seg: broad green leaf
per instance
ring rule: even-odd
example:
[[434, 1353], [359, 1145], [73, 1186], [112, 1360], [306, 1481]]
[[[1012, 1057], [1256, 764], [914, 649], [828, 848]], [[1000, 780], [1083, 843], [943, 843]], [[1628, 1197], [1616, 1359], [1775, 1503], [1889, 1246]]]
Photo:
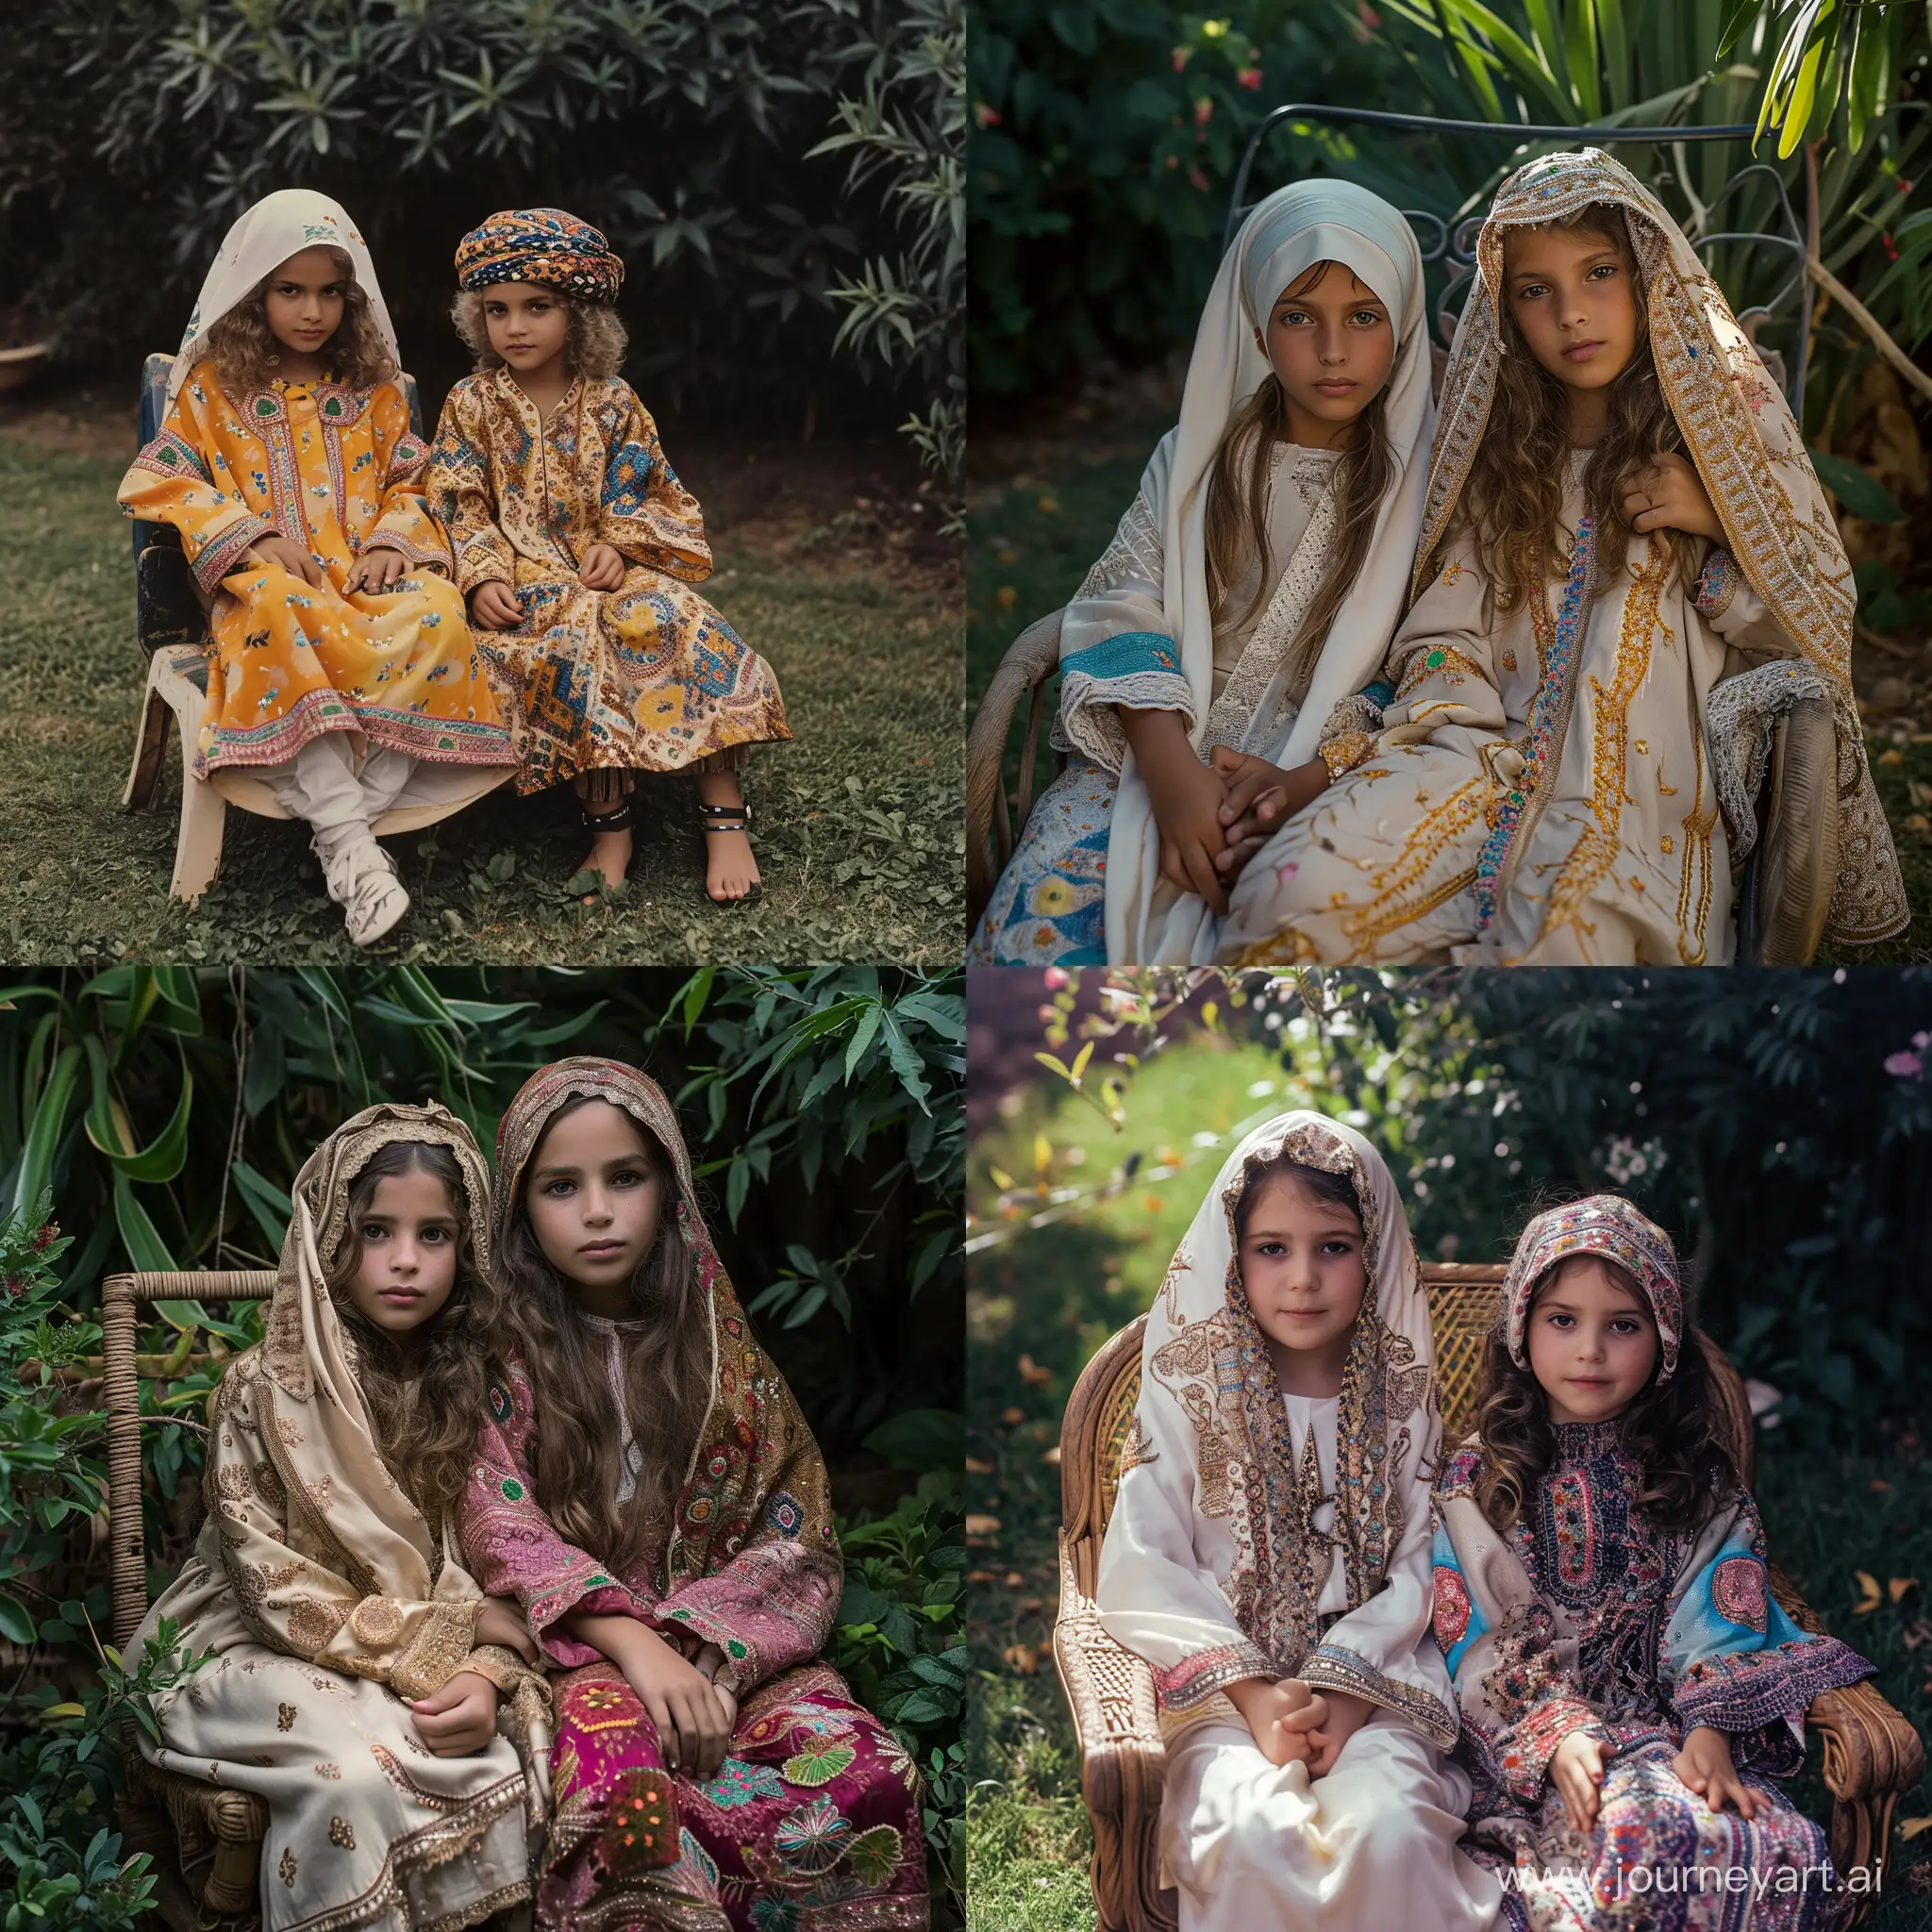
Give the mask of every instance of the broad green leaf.
[[25, 1211], [48, 1188], [57, 1151], [69, 1111], [75, 1097], [83, 1056], [79, 1044], [61, 1048], [38, 1101], [25, 1141], [22, 1162], [12, 1199], [13, 1211]]
[[1890, 524], [1902, 522], [1906, 513], [1890, 491], [1864, 469], [1843, 458], [1813, 450], [1809, 453], [1819, 479], [1837, 498], [1846, 513], [1874, 523]]
[[112, 1190], [116, 1224], [133, 1267], [139, 1272], [175, 1272], [179, 1266], [159, 1235], [125, 1174], [117, 1171], [113, 1175]]
[[292, 1215], [292, 1201], [289, 1196], [246, 1163], [238, 1159], [230, 1167], [230, 1176], [244, 1204], [275, 1251], [278, 1254], [286, 1238], [288, 1226]]

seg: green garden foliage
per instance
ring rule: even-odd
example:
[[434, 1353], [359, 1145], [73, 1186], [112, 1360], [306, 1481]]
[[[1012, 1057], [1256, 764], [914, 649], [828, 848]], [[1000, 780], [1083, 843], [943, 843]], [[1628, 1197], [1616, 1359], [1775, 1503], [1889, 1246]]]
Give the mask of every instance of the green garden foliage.
[[[624, 308], [634, 338], [630, 373], [649, 399], [807, 421], [820, 400], [855, 402], [832, 349], [841, 318], [836, 292], [905, 247], [906, 196], [956, 194], [960, 127], [924, 95], [958, 86], [958, 58], [933, 49], [964, 42], [958, 0], [797, 0], [782, 6], [689, 0], [25, 0], [8, 13], [10, 97], [33, 106], [0, 125], [0, 303], [24, 305], [69, 359], [133, 371], [146, 349], [174, 346], [211, 253], [233, 217], [272, 188], [310, 185], [341, 200], [368, 234], [410, 365], [447, 378], [463, 359], [447, 318], [456, 241], [493, 208], [529, 204], [564, 205], [604, 228], [628, 262]], [[848, 343], [877, 389], [943, 403], [943, 366], [885, 354], [876, 333], [858, 328]], [[876, 138], [875, 116], [899, 127], [915, 94], [926, 131], [909, 158], [889, 144], [857, 180], [814, 149], [830, 134]]]
[[[0, 997], [0, 1631], [21, 1664], [0, 1704], [0, 1926], [15, 1884], [20, 1924], [120, 1927], [142, 1912], [152, 1882], [142, 1858], [124, 1861], [108, 1809], [119, 1773], [107, 1739], [112, 1724], [143, 1719], [143, 1695], [193, 1666], [164, 1643], [126, 1666], [101, 1643], [109, 1598], [97, 1547], [106, 1491], [104, 1417], [95, 1405], [100, 1278], [121, 1267], [271, 1266], [286, 1226], [294, 1173], [321, 1135], [372, 1099], [439, 1097], [471, 1123], [487, 1149], [514, 1088], [537, 1066], [574, 1051], [625, 1057], [652, 1070], [676, 1100], [723, 1256], [831, 1461], [847, 1558], [846, 1592], [829, 1655], [912, 1753], [924, 1779], [925, 1834], [941, 1924], [959, 1919], [963, 1652], [961, 1263], [964, 1000], [961, 982], [871, 969], [424, 973], [414, 968], [270, 971], [126, 968], [22, 974]], [[158, 1580], [179, 1557], [197, 1513], [201, 1413], [228, 1357], [259, 1337], [259, 1312], [163, 1303], [139, 1342], [147, 1531]]]

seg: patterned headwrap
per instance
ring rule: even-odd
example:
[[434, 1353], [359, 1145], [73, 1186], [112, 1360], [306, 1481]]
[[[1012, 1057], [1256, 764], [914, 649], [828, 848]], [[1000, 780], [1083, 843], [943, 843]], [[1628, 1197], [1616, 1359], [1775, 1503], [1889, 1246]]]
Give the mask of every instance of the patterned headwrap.
[[1507, 1340], [1510, 1359], [1520, 1368], [1528, 1368], [1525, 1336], [1527, 1318], [1536, 1291], [1551, 1269], [1571, 1256], [1594, 1254], [1617, 1263], [1639, 1282], [1657, 1326], [1662, 1355], [1658, 1381], [1668, 1380], [1675, 1366], [1684, 1322], [1678, 1261], [1670, 1237], [1624, 1197], [1604, 1193], [1563, 1205], [1534, 1217], [1522, 1232], [1506, 1279]]
[[[558, 1108], [573, 1098], [600, 1099], [633, 1115], [664, 1147], [675, 1168], [678, 1223], [692, 1259], [710, 1333], [709, 1404], [677, 1497], [666, 1564], [673, 1586], [713, 1575], [739, 1557], [754, 1559], [739, 1589], [748, 1592], [752, 1574], [763, 1577], [781, 1600], [801, 1561], [816, 1582], [828, 1579], [827, 1617], [836, 1604], [840, 1566], [825, 1469], [810, 1430], [781, 1374], [754, 1339], [699, 1208], [688, 1153], [675, 1110], [661, 1088], [637, 1069], [610, 1059], [574, 1056], [537, 1072], [515, 1095], [498, 1129], [493, 1238], [498, 1254], [521, 1208], [525, 1173]], [[686, 1591], [688, 1609], [671, 1612], [709, 1637], [706, 1605]]]
[[456, 254], [456, 266], [461, 289], [474, 291], [498, 283], [518, 281], [555, 287], [577, 297], [614, 304], [624, 280], [624, 265], [600, 230], [559, 208], [540, 208], [498, 211], [464, 237]]
[[1507, 230], [1568, 221], [1596, 203], [1622, 210], [1647, 304], [1650, 346], [1664, 396], [1723, 527], [1729, 556], [1831, 695], [1837, 732], [1840, 829], [1837, 876], [1824, 937], [1858, 944], [1904, 930], [1910, 916], [1894, 845], [1867, 762], [1850, 670], [1857, 593], [1842, 541], [1789, 404], [1688, 239], [1657, 196], [1623, 165], [1599, 150], [1588, 148], [1527, 161], [1501, 185], [1476, 242], [1477, 275], [1461, 316], [1442, 385], [1440, 418], [1411, 592], [1428, 583], [1489, 421], [1504, 343], [1500, 316]]

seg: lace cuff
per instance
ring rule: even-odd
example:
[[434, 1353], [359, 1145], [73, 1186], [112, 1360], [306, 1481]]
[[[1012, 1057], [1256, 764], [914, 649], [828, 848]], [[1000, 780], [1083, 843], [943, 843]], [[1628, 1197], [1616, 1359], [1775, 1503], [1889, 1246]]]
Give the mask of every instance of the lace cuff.
[[1057, 748], [1079, 753], [1109, 772], [1118, 774], [1124, 761], [1127, 740], [1118, 719], [1119, 707], [1179, 711], [1191, 730], [1195, 721], [1194, 701], [1173, 641], [1160, 633], [1121, 633], [1061, 658], [1062, 691], [1051, 741]]

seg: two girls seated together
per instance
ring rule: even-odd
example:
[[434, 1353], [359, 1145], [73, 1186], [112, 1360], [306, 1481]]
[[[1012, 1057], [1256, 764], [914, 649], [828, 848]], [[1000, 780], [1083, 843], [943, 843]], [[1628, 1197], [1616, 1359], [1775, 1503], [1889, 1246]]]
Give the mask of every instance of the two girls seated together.
[[1487, 217], [1437, 408], [1420, 249], [1399, 211], [1353, 183], [1310, 179], [1257, 203], [1224, 259], [1201, 320], [1180, 408], [1115, 537], [1063, 612], [1056, 745], [1072, 756], [1039, 801], [972, 942], [982, 963], [1727, 963], [1734, 958], [1733, 874], [1757, 837], [1757, 803], [1775, 719], [1802, 698], [1827, 701], [1836, 726], [1839, 844], [1825, 934], [1848, 944], [1898, 933], [1908, 919], [1899, 866], [1867, 764], [1849, 672], [1856, 596], [1851, 569], [1790, 407], [1690, 243], [1657, 198], [1614, 159], [1589, 149], [1533, 159], [1505, 180]]
[[674, 1926], [722, 1932], [819, 1924], [909, 1929], [929, 1924], [918, 1773], [907, 1753], [820, 1657], [839, 1606], [843, 1574], [823, 1459], [791, 1391], [753, 1337], [704, 1223], [677, 1119], [660, 1088], [632, 1067], [575, 1058], [534, 1074], [504, 1115], [492, 1174], [465, 1124], [438, 1105], [371, 1107], [330, 1135], [301, 1171], [262, 1342], [233, 1361], [210, 1403], [205, 1523], [192, 1557], [148, 1614], [134, 1653], [170, 1618], [199, 1666], [154, 1703], [159, 1740], [140, 1742], [150, 1765], [265, 1801], [259, 1905], [266, 1932], [331, 1925], [409, 1932], [463, 1925]]
[[268, 195], [236, 221], [208, 274], [168, 379], [165, 422], [125, 477], [118, 497], [127, 515], [175, 525], [208, 614], [207, 703], [192, 765], [198, 779], [249, 773], [309, 829], [327, 889], [357, 945], [374, 944], [405, 918], [410, 901], [374, 827], [392, 811], [452, 809], [513, 775], [520, 793], [573, 786], [591, 843], [584, 868], [615, 888], [629, 866], [635, 773], [694, 774], [711, 901], [742, 904], [760, 892], [739, 774], [749, 744], [790, 738], [774, 672], [693, 588], [712, 568], [700, 508], [666, 461], [653, 420], [620, 374], [626, 340], [616, 308], [624, 266], [598, 230], [556, 208], [505, 211], [465, 237], [458, 254], [455, 322], [477, 367], [449, 396], [434, 448], [411, 433], [396, 339], [363, 237], [335, 201], [293, 189]]
[[1842, 1642], [1799, 1630], [1770, 1593], [1760, 1519], [1730, 1455], [1670, 1238], [1624, 1197], [1594, 1195], [1536, 1215], [1519, 1238], [1487, 1354], [1477, 1432], [1443, 1453], [1428, 1311], [1399, 1192], [1384, 1160], [1357, 1132], [1315, 1113], [1291, 1112], [1251, 1133], [1223, 1167], [1174, 1257], [1146, 1324], [1141, 1383], [1101, 1556], [1096, 1599], [1105, 1630], [1151, 1665], [1167, 1759], [1159, 1824], [1160, 1883], [1176, 1887], [1181, 1932], [1270, 1924], [1599, 1932], [1640, 1924], [1657, 1932], [1789, 1932], [1836, 1924], [1850, 1893], [1816, 1826], [1780, 1788], [1804, 1766], [1803, 1716], [1815, 1695], [1872, 1674]]

